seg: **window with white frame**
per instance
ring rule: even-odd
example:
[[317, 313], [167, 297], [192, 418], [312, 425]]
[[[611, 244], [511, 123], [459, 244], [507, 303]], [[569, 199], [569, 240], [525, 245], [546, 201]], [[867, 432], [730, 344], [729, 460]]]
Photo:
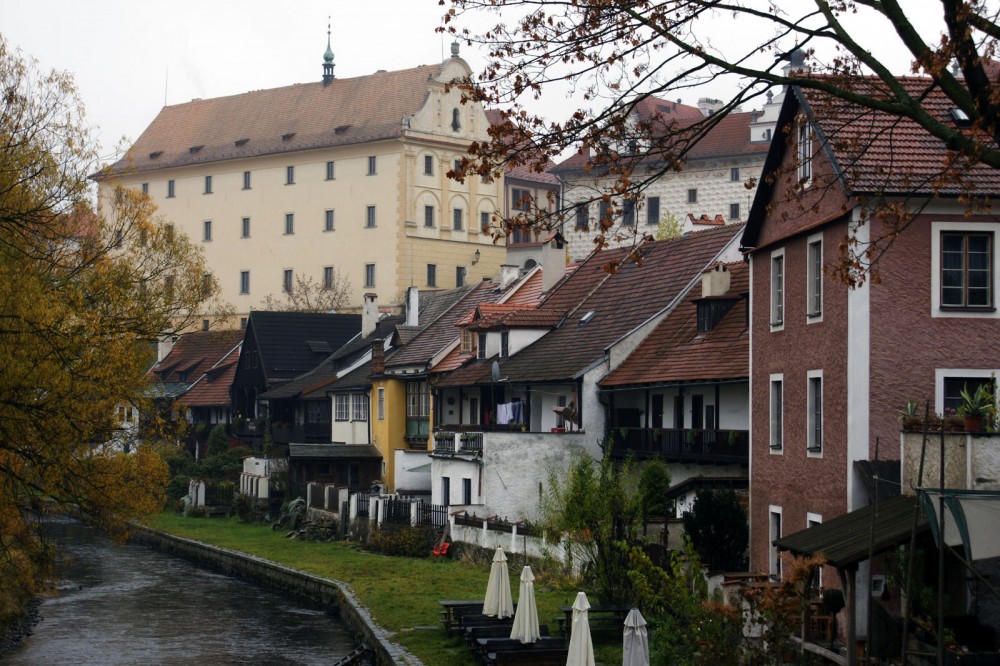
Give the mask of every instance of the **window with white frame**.
[[509, 331], [502, 331], [500, 335], [500, 357], [509, 357]]
[[295, 183], [295, 167], [290, 165], [286, 167], [286, 178], [285, 185], [291, 185]]
[[731, 203], [729, 206], [729, 219], [734, 220], [739, 220], [740, 216], [740, 203]]
[[430, 409], [430, 394], [428, 382], [422, 381], [418, 382], [412, 381], [406, 383], [406, 398], [407, 410], [406, 414], [407, 418], [412, 418], [423, 419], [429, 417]]
[[349, 421], [350, 413], [350, 394], [336, 394], [334, 397], [334, 421], [343, 422]]
[[372, 205], [366, 206], [366, 211], [365, 228], [376, 228], [376, 206]]
[[213, 194], [213, 177], [210, 175], [206, 175], [204, 178], [204, 194]]
[[954, 232], [942, 232], [940, 240], [941, 248], [941, 306], [945, 308], [993, 308], [993, 234], [988, 232], [956, 231]]
[[460, 335], [460, 353], [470, 353], [474, 350], [473, 345], [473, 334], [466, 328], [462, 328]]
[[325, 180], [335, 180], [335, 161], [326, 161], [326, 171]]
[[453, 211], [453, 230], [461, 231], [463, 228], [463, 209], [459, 208], [455, 208]]
[[436, 264], [427, 264], [426, 275], [426, 282], [428, 287], [436, 287]]
[[483, 230], [488, 230], [490, 226], [491, 220], [491, 215], [488, 211], [484, 211], [480, 213], [480, 228]]
[[823, 250], [822, 235], [818, 234], [808, 239], [806, 276], [807, 280], [806, 290], [807, 302], [807, 317], [812, 318], [821, 317], [823, 309], [822, 305], [823, 291]]
[[250, 271], [246, 270], [240, 272], [240, 294], [250, 294]]
[[[806, 527], [807, 529], [816, 527], [822, 524], [822, 516], [819, 514], [808, 512], [807, 515], [807, 522]], [[819, 589], [823, 589], [823, 566], [817, 566], [817, 575], [816, 584]]]
[[579, 203], [575, 205], [575, 229], [579, 231], [587, 230], [589, 227], [589, 215], [588, 204], [584, 202], [585, 203]]
[[376, 265], [372, 263], [370, 264], [365, 264], [365, 287], [367, 288], [376, 287]]
[[990, 371], [979, 370], [974, 372], [959, 370], [953, 370], [954, 374], [942, 374], [942, 378], [940, 383], [942, 399], [942, 412], [948, 414], [956, 412], [963, 402], [962, 392], [972, 395], [983, 385], [996, 397], [995, 379]]
[[377, 389], [377, 416], [378, 420], [385, 420], [385, 389], [381, 387]]
[[782, 537], [782, 510], [781, 506], [769, 505], [769, 528], [768, 541], [769, 563], [769, 573], [772, 578], [780, 579], [782, 574], [780, 554], [774, 542]]
[[467, 271], [466, 267], [462, 266], [458, 266], [456, 269], [456, 287], [463, 287], [466, 281]]
[[424, 175], [433, 175], [433, 164], [434, 160], [433, 156], [429, 155], [424, 155]]
[[740, 179], [740, 167], [731, 167], [730, 172], [730, 181], [734, 182], [738, 182]]
[[812, 145], [812, 133], [808, 122], [802, 120], [799, 125], [797, 135], [797, 173], [799, 183], [803, 186], [807, 186], [811, 183], [812, 175], [812, 160], [813, 156]]
[[691, 188], [687, 190], [687, 202], [690, 204], [697, 203], [698, 199], [698, 192], [697, 188]]
[[335, 215], [333, 209], [325, 210], [324, 217], [324, 231], [329, 232], [334, 231], [335, 227]]
[[283, 271], [282, 284], [282, 288], [285, 293], [289, 293], [292, 291], [293, 283], [293, 273], [292, 269], [286, 269]]
[[652, 225], [657, 225], [660, 221], [660, 197], [647, 197], [647, 224]]
[[251, 171], [243, 171], [243, 190], [251, 190]]
[[250, 234], [251, 226], [249, 217], [243, 217], [241, 221], [241, 238], [249, 238]]
[[770, 447], [773, 452], [781, 452], [783, 445], [783, 374], [771, 374], [770, 378], [769, 405], [770, 409], [769, 428], [769, 441]]
[[203, 223], [203, 241], [212, 241], [212, 220], [205, 220]]
[[430, 205], [424, 205], [424, 225], [426, 228], [430, 228], [434, 227], [434, 206]]
[[477, 358], [482, 359], [487, 358], [487, 334], [484, 332], [479, 332], [477, 336]]
[[323, 288], [328, 290], [333, 288], [334, 284], [334, 266], [325, 266], [323, 269]]
[[369, 156], [367, 159], [367, 176], [376, 175], [376, 167], [377, 165], [376, 156]]
[[352, 394], [352, 421], [368, 421], [369, 408], [368, 395], [361, 393], [363, 394]]
[[290, 235], [294, 234], [294, 213], [285, 213], [285, 228], [284, 235]]
[[807, 449], [810, 454], [817, 454], [822, 453], [823, 439], [823, 379], [822, 370], [815, 370], [807, 372]]
[[171, 198], [175, 197], [175, 180], [167, 180], [167, 198]]
[[784, 249], [772, 251], [771, 260], [770, 301], [771, 305], [770, 310], [771, 319], [770, 323], [773, 330], [782, 327], [784, 322]]

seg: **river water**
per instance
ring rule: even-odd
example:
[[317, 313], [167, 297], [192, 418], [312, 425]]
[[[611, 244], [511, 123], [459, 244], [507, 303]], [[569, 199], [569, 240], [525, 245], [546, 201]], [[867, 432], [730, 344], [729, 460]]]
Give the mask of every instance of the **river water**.
[[40, 620], [24, 643], [0, 660], [0, 664], [41, 666], [80, 665], [219, 665], [236, 664], [329, 666], [354, 648], [350, 636], [340, 620], [317, 605], [240, 580], [201, 569], [185, 560], [134, 544], [116, 546], [85, 526], [68, 520], [49, 523], [46, 530], [70, 557], [56, 596], [44, 598], [39, 609]]

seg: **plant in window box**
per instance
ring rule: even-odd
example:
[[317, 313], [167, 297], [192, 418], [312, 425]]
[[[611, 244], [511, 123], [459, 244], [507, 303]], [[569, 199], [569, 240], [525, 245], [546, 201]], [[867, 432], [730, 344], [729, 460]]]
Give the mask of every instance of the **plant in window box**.
[[898, 418], [901, 424], [902, 431], [919, 431], [923, 429], [923, 418], [918, 414], [919, 405], [916, 401], [912, 400], [906, 403], [902, 408], [897, 409]]
[[963, 417], [965, 430], [971, 432], [978, 432], [982, 427], [983, 419], [989, 417], [994, 406], [993, 394], [988, 385], [984, 383], [980, 385], [971, 393], [966, 385], [960, 393], [963, 402], [958, 410], [958, 414]]
[[942, 428], [946, 431], [957, 432], [965, 430], [964, 418], [958, 414], [954, 408], [946, 408], [942, 421]]

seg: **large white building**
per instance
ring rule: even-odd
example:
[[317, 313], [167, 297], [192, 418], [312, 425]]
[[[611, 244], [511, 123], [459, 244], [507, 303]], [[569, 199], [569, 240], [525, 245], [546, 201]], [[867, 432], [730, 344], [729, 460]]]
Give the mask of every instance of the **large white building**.
[[406, 287], [451, 288], [498, 273], [506, 252], [481, 228], [502, 205], [502, 182], [471, 178], [460, 184], [446, 176], [474, 140], [486, 140], [488, 121], [480, 104], [461, 102], [461, 91], [447, 84], [472, 74], [454, 43], [451, 56], [442, 63], [346, 79], [334, 78], [332, 53], [328, 45], [321, 81], [165, 106], [124, 157], [111, 167], [111, 176], [99, 178], [103, 202], [116, 182], [148, 193], [166, 219], [203, 247], [209, 267], [221, 286], [222, 296], [243, 318], [269, 295], [279, 297], [302, 277], [329, 287], [340, 277], [350, 281], [348, 305], [360, 306], [364, 292], [377, 292], [382, 303], [400, 302]]

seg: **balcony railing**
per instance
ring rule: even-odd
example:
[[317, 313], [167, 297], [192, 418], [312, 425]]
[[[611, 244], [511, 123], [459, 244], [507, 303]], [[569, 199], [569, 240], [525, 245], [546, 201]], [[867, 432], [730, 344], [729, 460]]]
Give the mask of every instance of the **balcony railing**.
[[271, 433], [273, 441], [279, 443], [299, 442], [304, 443], [327, 443], [332, 441], [332, 434], [331, 423], [306, 423], [297, 425], [272, 424]]
[[482, 452], [483, 444], [483, 432], [462, 432], [438, 431], [434, 433], [434, 453], [452, 453], [477, 454]]
[[624, 458], [630, 451], [636, 458], [661, 458], [669, 462], [687, 462], [721, 464], [747, 464], [749, 459], [749, 434], [747, 430], [633, 428], [611, 427], [608, 440], [612, 442], [611, 455], [615, 458]]

